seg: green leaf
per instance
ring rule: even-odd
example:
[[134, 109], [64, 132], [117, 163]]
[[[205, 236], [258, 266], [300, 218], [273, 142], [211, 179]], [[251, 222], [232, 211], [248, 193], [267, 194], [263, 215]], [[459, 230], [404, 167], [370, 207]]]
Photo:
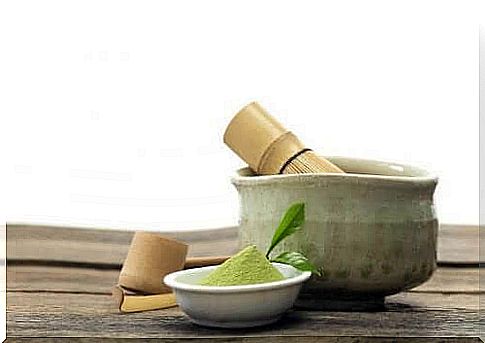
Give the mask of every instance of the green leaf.
[[305, 219], [305, 207], [304, 203], [295, 203], [287, 209], [280, 223], [273, 236], [271, 244], [266, 254], [267, 259], [276, 245], [280, 243], [282, 240], [296, 232], [300, 229]]
[[275, 258], [270, 261], [272, 262], [276, 262], [290, 265], [301, 271], [309, 271], [317, 275], [321, 276], [321, 273], [317, 269], [303, 254], [296, 252], [284, 252]]

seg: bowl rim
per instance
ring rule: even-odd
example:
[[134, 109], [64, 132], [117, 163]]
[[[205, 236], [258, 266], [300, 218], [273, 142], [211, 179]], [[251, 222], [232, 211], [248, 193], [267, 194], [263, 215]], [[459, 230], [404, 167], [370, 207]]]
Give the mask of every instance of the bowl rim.
[[183, 270], [171, 273], [164, 277], [163, 281], [166, 285], [175, 290], [181, 290], [202, 293], [243, 293], [278, 289], [287, 287], [302, 283], [308, 280], [311, 275], [311, 271], [302, 271], [298, 270], [292, 266], [284, 264], [272, 262], [273, 266], [281, 266], [279, 267], [294, 269], [301, 274], [290, 278], [286, 278], [283, 280], [264, 283], [244, 285], [226, 286], [210, 286], [190, 284], [179, 282], [176, 280], [179, 276], [190, 273], [216, 269], [220, 265], [195, 268]]
[[410, 169], [422, 174], [417, 176], [391, 175], [371, 174], [349, 173], [316, 173], [294, 174], [258, 175], [241, 175], [251, 171], [250, 167], [239, 168], [231, 178], [231, 182], [235, 185], [270, 184], [277, 183], [292, 183], [295, 181], [306, 183], [305, 182], [317, 181], [326, 179], [331, 180], [336, 180], [361, 182], [365, 180], [370, 182], [376, 180], [383, 182], [406, 184], [427, 185], [436, 185], [438, 181], [437, 175], [423, 168], [404, 163], [386, 160], [369, 159], [340, 156], [326, 156], [327, 159], [333, 162], [344, 161], [349, 161], [367, 163], [372, 163], [378, 165], [383, 165], [399, 167]]

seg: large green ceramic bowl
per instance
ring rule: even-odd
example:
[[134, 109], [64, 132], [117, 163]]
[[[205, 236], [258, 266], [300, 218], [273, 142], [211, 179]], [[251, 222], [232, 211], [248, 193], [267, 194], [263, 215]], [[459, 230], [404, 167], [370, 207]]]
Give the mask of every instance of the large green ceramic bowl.
[[407, 165], [380, 161], [335, 157], [329, 159], [344, 170], [347, 174], [305, 174], [256, 176], [247, 168], [239, 170], [232, 182], [238, 190], [240, 199], [240, 225], [239, 240], [241, 248], [252, 243], [262, 250], [268, 247], [273, 233], [286, 209], [295, 202], [304, 202], [306, 206], [306, 220], [302, 230], [285, 241], [275, 249], [274, 254], [285, 251], [301, 251], [321, 270], [322, 277], [315, 276], [304, 286], [299, 304], [314, 307], [339, 307], [341, 302], [366, 302], [378, 304], [383, 303], [384, 297], [416, 286], [427, 280], [436, 268], [436, 248], [438, 223], [432, 198], [437, 184], [437, 178], [422, 169]]

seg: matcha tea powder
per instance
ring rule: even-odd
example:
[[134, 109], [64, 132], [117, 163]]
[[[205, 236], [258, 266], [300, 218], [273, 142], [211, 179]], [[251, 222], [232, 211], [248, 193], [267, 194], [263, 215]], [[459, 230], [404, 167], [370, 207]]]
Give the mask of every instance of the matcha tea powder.
[[253, 245], [247, 247], [229, 259], [201, 280], [200, 284], [210, 286], [220, 286], [243, 285], [263, 283], [283, 280], [284, 276], [266, 259], [266, 257]]

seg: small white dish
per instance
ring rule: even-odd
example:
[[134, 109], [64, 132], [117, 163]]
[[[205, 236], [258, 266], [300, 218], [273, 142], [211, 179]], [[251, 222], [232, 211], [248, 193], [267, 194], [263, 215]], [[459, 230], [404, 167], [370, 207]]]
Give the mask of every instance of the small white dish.
[[239, 328], [259, 326], [276, 322], [288, 310], [293, 306], [303, 283], [310, 278], [312, 272], [302, 272], [291, 266], [277, 263], [272, 264], [282, 273], [285, 279], [280, 281], [238, 286], [204, 286], [197, 283], [218, 266], [212, 266], [178, 271], [165, 276], [164, 283], [172, 289], [176, 296], [177, 303], [194, 323], [205, 326], [228, 328]]

